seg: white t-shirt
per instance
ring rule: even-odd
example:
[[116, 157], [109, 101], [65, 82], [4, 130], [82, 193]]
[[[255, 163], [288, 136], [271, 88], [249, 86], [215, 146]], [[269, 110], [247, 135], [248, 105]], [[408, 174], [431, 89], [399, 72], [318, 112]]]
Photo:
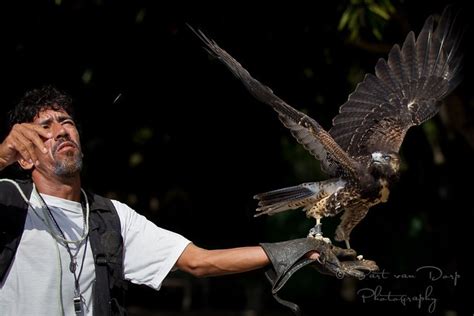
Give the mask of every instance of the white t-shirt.
[[[48, 227], [39, 217], [44, 217], [39, 196], [34, 189], [29, 202], [35, 209], [29, 208], [22, 237], [16, 255], [5, 280], [0, 286], [0, 316], [19, 315], [23, 316], [32, 315], [59, 315], [76, 316], [73, 305], [74, 291], [74, 275], [69, 271], [70, 257], [65, 246], [59, 243], [50, 235]], [[181, 254], [190, 241], [180, 235], [158, 227], [126, 205], [117, 201], [112, 200], [121, 221], [121, 232], [124, 242], [124, 271], [125, 279], [137, 284], [143, 284], [158, 290], [163, 280], [173, 267]], [[81, 236], [83, 229], [83, 216], [81, 203], [41, 194], [67, 239], [76, 240]], [[78, 250], [74, 244], [69, 244], [72, 254], [77, 253], [77, 275], [81, 270], [79, 278], [80, 288], [83, 300], [84, 315], [93, 315], [93, 299], [95, 276], [93, 255], [89, 243], [83, 242]]]

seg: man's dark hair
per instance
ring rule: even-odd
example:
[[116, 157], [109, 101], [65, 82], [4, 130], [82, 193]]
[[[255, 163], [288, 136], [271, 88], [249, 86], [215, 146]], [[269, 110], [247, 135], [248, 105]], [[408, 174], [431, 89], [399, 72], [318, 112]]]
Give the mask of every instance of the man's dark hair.
[[56, 111], [61, 109], [67, 112], [74, 120], [74, 110], [72, 104], [72, 98], [66, 93], [57, 89], [50, 85], [48, 85], [41, 88], [28, 91], [25, 94], [19, 102], [9, 113], [9, 123], [8, 121], [9, 128], [18, 123], [32, 122], [39, 113], [44, 110], [51, 109]]

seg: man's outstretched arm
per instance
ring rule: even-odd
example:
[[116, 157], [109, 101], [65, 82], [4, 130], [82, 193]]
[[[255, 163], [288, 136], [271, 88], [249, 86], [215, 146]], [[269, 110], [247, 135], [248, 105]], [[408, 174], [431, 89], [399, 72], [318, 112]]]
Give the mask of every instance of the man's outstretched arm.
[[216, 276], [230, 274], [245, 272], [261, 268], [269, 264], [271, 262], [262, 247], [258, 246], [240, 247], [236, 248], [209, 250], [201, 248], [193, 244], [189, 244], [178, 259], [176, 263], [177, 268], [198, 277]]
[[[223, 249], [209, 250], [201, 248], [193, 244], [189, 244], [178, 259], [176, 263], [177, 268], [198, 277], [217, 276], [245, 272], [258, 269], [269, 265], [271, 262], [267, 254], [261, 246], [251, 246]], [[316, 260], [319, 258], [319, 254], [315, 251], [309, 251], [306, 255], [307, 259]]]

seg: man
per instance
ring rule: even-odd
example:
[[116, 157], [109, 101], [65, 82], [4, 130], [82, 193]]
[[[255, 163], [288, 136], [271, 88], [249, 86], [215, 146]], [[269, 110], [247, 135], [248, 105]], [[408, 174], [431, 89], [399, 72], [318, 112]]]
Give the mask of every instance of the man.
[[[0, 171], [16, 162], [30, 174], [31, 181], [19, 182], [2, 179], [0, 183], [0, 234], [0, 315], [101, 315], [120, 314], [124, 312], [121, 300], [124, 280], [158, 289], [166, 275], [175, 267], [199, 277], [238, 273], [261, 268], [277, 261], [281, 243], [277, 248], [267, 245], [216, 250], [209, 250], [198, 247], [181, 235], [160, 228], [124, 204], [84, 191], [81, 186], [82, 155], [80, 137], [74, 119], [74, 113], [70, 97], [54, 88], [49, 86], [28, 92], [10, 114], [11, 131], [0, 145]], [[313, 245], [308, 248], [307, 243], [302, 253], [308, 261], [312, 262], [320, 256]]]

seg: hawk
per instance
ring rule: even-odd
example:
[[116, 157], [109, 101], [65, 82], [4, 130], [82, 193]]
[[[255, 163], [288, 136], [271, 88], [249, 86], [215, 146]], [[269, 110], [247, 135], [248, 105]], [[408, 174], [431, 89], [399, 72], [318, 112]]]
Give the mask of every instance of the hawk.
[[441, 102], [461, 81], [461, 66], [462, 56], [460, 44], [463, 33], [455, 11], [447, 6], [438, 20], [433, 16], [428, 17], [416, 38], [413, 31], [409, 32], [402, 46], [397, 44], [392, 47], [386, 60], [380, 58], [375, 67], [375, 74], [367, 74], [339, 109], [339, 113], [333, 119], [333, 125], [328, 132], [315, 120], [294, 108], [273, 93], [271, 89], [252, 77], [248, 71], [228, 53], [202, 32], [191, 29], [204, 43], [208, 52], [226, 65], [256, 99], [269, 105], [278, 113], [278, 117], [300, 144], [321, 162], [321, 167], [330, 179], [319, 182], [311, 182], [258, 194], [253, 197], [258, 200], [257, 216], [264, 214], [271, 215], [288, 210], [303, 209], [307, 216], [316, 219], [316, 225], [310, 231], [308, 236], [329, 241], [322, 236], [321, 219], [328, 216], [334, 216], [342, 212], [341, 221], [336, 230], [335, 241], [345, 241], [348, 248], [351, 231], [364, 218], [371, 207], [387, 201], [391, 185], [398, 180], [400, 163], [399, 150], [408, 128], [421, 124], [438, 113]]

